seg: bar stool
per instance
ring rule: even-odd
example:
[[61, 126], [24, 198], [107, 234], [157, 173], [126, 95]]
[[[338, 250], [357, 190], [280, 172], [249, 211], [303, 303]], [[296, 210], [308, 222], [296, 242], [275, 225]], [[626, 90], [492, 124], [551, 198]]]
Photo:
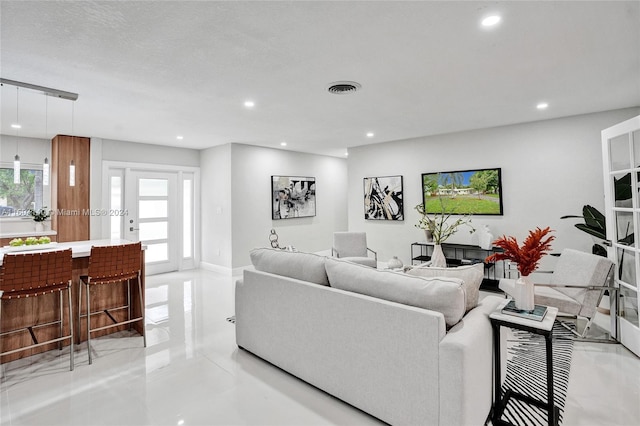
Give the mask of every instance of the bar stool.
[[[31, 325], [1, 332], [0, 337], [5, 335], [29, 331], [33, 344], [2, 352], [0, 349], [0, 356], [8, 355], [29, 349], [57, 342], [61, 350], [63, 341], [68, 339], [70, 343], [70, 370], [74, 370], [74, 342], [71, 287], [72, 283], [72, 253], [71, 249], [45, 252], [5, 254], [0, 272], [0, 326], [2, 318], [1, 306], [3, 301], [38, 297], [55, 292], [59, 292], [59, 318], [55, 320]], [[52, 326], [59, 324], [59, 337], [49, 339], [45, 341], [39, 341], [36, 332], [39, 328]], [[64, 335], [64, 325], [63, 290], [67, 290], [68, 299], [69, 335]], [[41, 312], [33, 312], [34, 321], [40, 317]]]
[[[144, 321], [145, 311], [140, 275], [141, 275], [141, 242], [136, 243], [111, 246], [92, 246], [89, 260], [88, 275], [80, 277], [78, 304], [79, 325], [81, 322], [81, 318], [86, 316], [87, 332], [87, 345], [89, 357], [89, 364], [92, 364], [91, 333], [110, 328], [133, 323], [138, 321], [142, 321], [142, 335], [144, 344], [146, 348], [146, 337]], [[91, 311], [91, 286], [120, 283], [125, 281], [127, 285], [126, 304], [115, 307], [101, 308]], [[137, 279], [140, 303], [141, 316], [131, 319], [131, 288], [130, 279]], [[105, 314], [112, 323], [91, 329], [91, 316], [100, 315]], [[113, 314], [124, 309], [127, 309], [127, 319], [123, 321], [118, 321]], [[86, 288], [86, 313], [82, 315], [82, 291], [83, 283]]]

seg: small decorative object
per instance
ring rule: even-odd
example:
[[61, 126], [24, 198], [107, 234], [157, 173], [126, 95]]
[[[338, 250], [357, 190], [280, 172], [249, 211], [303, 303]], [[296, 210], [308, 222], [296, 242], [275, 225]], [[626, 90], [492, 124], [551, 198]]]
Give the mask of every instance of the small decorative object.
[[278, 236], [275, 230], [276, 229], [271, 229], [269, 237], [269, 240], [272, 248], [280, 249], [278, 248], [280, 248], [278, 240]]
[[493, 240], [493, 236], [489, 229], [488, 225], [484, 225], [481, 229], [479, 233], [479, 245], [482, 249], [487, 250], [491, 249]]
[[534, 287], [529, 275], [536, 270], [542, 257], [550, 251], [551, 247], [551, 243], [555, 238], [555, 236], [547, 236], [552, 230], [548, 227], [541, 229], [538, 227], [534, 230], [530, 231], [521, 248], [515, 237], [509, 237], [503, 236], [494, 241], [493, 245], [501, 248], [505, 251], [501, 253], [494, 253], [486, 258], [484, 262], [494, 262], [500, 260], [509, 260], [516, 263], [521, 276], [516, 282], [516, 289], [514, 295], [516, 307], [521, 310], [530, 311], [534, 310]]
[[386, 177], [370, 177], [364, 178], [364, 199], [365, 219], [370, 220], [389, 220], [400, 221], [404, 220], [403, 197], [403, 176], [388, 176]]
[[272, 220], [311, 217], [316, 215], [316, 184], [315, 177], [277, 176], [272, 176]]
[[397, 256], [393, 256], [388, 262], [388, 263], [387, 267], [390, 269], [399, 269], [403, 268], [403, 263]]
[[51, 213], [46, 206], [37, 211], [33, 209], [29, 209], [28, 213], [33, 219], [36, 224], [35, 228], [36, 232], [40, 232], [44, 231], [44, 226], [43, 222], [50, 217]]

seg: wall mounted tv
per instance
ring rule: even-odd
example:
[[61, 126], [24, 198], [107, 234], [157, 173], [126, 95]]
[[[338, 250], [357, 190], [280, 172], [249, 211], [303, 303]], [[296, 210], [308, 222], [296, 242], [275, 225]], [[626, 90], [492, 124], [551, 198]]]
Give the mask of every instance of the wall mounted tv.
[[427, 213], [440, 213], [445, 212], [453, 214], [498, 215], [503, 215], [502, 185], [500, 167], [490, 169], [482, 169], [426, 173], [422, 174], [423, 200]]

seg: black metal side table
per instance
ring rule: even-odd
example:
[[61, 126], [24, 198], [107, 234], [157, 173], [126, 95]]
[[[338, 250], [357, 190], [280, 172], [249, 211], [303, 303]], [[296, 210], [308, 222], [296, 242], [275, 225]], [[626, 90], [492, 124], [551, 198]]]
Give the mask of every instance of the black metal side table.
[[[501, 419], [503, 413], [510, 398], [514, 398], [546, 410], [548, 414], [548, 426], [557, 426], [559, 419], [559, 409], [554, 405], [553, 386], [553, 370], [552, 349], [553, 325], [559, 309], [549, 306], [542, 322], [501, 313], [502, 308], [509, 302], [508, 298], [489, 316], [493, 330], [494, 352], [494, 403], [492, 409], [492, 422], [494, 426], [511, 424]], [[522, 330], [544, 336], [546, 345], [547, 401], [541, 401], [507, 388], [502, 396], [500, 337], [501, 326]]]

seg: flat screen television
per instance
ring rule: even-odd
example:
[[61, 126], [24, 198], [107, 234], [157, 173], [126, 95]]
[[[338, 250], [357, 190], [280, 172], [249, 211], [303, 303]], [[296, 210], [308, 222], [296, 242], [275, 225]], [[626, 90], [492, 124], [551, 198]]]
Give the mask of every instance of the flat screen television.
[[502, 183], [501, 178], [501, 168], [491, 168], [489, 169], [480, 169], [456, 171], [436, 172], [422, 174], [423, 201], [427, 213], [440, 213], [444, 212], [454, 214], [493, 215], [503, 215]]

